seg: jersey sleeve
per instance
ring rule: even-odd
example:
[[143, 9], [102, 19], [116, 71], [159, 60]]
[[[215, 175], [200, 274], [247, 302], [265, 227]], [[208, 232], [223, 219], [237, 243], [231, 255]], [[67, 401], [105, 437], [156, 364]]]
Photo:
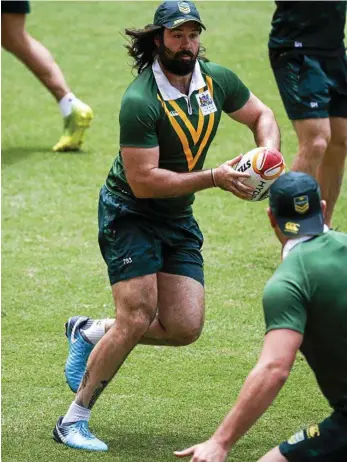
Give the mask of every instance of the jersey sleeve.
[[272, 330], [279, 329], [289, 329], [304, 334], [307, 319], [306, 302], [305, 294], [295, 281], [282, 280], [275, 277], [270, 280], [265, 287], [263, 297], [263, 306], [266, 328], [266, 333]]
[[230, 70], [226, 69], [226, 74], [225, 78], [226, 82], [226, 99], [223, 107], [223, 111], [227, 113], [231, 113], [236, 111], [242, 108], [246, 104], [250, 97], [250, 91], [240, 79]]
[[125, 95], [122, 102], [119, 118], [120, 126], [120, 146], [125, 147], [151, 148], [159, 145], [156, 130], [156, 124], [158, 116], [156, 109], [153, 105], [149, 105], [140, 95]]
[[243, 107], [250, 98], [250, 91], [234, 72], [222, 66], [212, 63], [205, 63], [215, 81], [222, 89], [224, 94], [224, 103], [222, 108], [224, 112], [229, 113], [235, 112]]

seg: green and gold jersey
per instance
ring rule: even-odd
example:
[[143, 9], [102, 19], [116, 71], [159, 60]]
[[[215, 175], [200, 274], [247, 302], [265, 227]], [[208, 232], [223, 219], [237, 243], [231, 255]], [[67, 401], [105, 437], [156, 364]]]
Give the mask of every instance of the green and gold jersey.
[[274, 49], [282, 48], [293, 49], [306, 53], [326, 55], [342, 55], [345, 53], [344, 46], [344, 29], [346, 21], [346, 15], [347, 1], [275, 1], [277, 7], [272, 20], [272, 29], [270, 33], [269, 48]]
[[265, 287], [263, 298], [263, 305], [267, 332], [274, 329], [290, 329], [304, 334], [301, 350], [315, 374], [320, 388], [332, 407], [337, 410], [347, 411], [347, 235], [333, 231], [329, 231], [316, 237], [297, 244], [283, 261]]
[[[250, 91], [233, 72], [216, 64], [198, 60], [193, 73], [188, 96], [184, 95], [171, 85], [162, 71], [157, 61], [134, 80], [125, 93], [122, 101], [120, 113], [120, 147], [128, 147], [151, 148], [160, 146], [159, 167], [176, 172], [190, 172], [202, 169], [210, 145], [216, 133], [221, 117], [222, 112], [231, 113], [243, 107], [250, 97]], [[113, 193], [121, 196], [132, 203], [132, 207], [160, 217], [183, 217], [192, 214], [191, 206], [194, 200], [194, 194], [162, 199], [136, 199], [133, 194], [125, 176], [121, 151], [113, 164], [106, 181], [106, 187]]]

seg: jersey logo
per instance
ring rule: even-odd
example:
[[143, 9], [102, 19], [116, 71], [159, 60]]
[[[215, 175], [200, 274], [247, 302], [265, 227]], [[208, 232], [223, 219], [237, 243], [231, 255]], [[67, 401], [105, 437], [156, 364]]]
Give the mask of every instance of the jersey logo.
[[177, 117], [178, 115], [177, 111], [171, 111], [169, 112], [172, 117]]
[[179, 11], [183, 13], [183, 14], [187, 14], [191, 12], [189, 4], [187, 2], [181, 1], [183, 2], [178, 2], [178, 7]]
[[307, 195], [303, 196], [299, 196], [294, 198], [294, 208], [297, 213], [304, 214], [309, 210], [309, 200]]
[[217, 111], [217, 109], [213, 100], [209, 92], [209, 90], [207, 90], [201, 93], [197, 94], [196, 95], [197, 101], [203, 115], [205, 116]]
[[285, 225], [284, 230], [293, 234], [297, 234], [299, 232], [300, 224], [291, 222], [286, 222]]

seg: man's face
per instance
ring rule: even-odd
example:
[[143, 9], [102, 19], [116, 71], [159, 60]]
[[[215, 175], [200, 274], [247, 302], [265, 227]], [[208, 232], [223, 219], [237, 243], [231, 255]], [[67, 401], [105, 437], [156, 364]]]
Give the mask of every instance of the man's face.
[[158, 42], [158, 53], [161, 63], [167, 71], [177, 75], [183, 76], [191, 73], [194, 69], [200, 46], [200, 25], [192, 20], [174, 29], [164, 29], [163, 40]]

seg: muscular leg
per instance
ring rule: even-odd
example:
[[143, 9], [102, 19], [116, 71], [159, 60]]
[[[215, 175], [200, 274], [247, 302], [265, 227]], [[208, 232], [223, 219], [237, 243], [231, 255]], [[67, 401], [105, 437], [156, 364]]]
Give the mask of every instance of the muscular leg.
[[323, 199], [326, 200], [327, 204], [325, 219], [326, 224], [331, 228], [332, 216], [334, 207], [339, 195], [342, 183], [347, 152], [347, 118], [336, 118], [330, 118], [331, 135], [331, 139], [323, 158], [317, 170], [317, 179], [320, 185]]
[[148, 330], [142, 339], [140, 343], [145, 344], [149, 344], [175, 346], [182, 346], [190, 344], [199, 338], [203, 326], [204, 318], [204, 289], [202, 285], [194, 279], [184, 276], [165, 273], [158, 273], [158, 314]]
[[113, 295], [117, 308], [116, 322], [101, 339], [93, 350], [88, 361], [86, 371], [74, 401], [79, 405], [91, 409], [101, 392], [117, 372], [128, 355], [137, 344], [147, 330], [155, 315], [157, 304], [157, 276], [153, 274], [117, 283], [112, 286]]
[[[203, 326], [204, 316], [204, 288], [200, 283], [191, 278], [183, 276], [164, 273], [158, 273], [157, 277], [158, 285], [158, 309], [156, 317], [152, 322], [147, 331], [139, 342], [140, 344], [153, 345], [182, 346], [192, 343], [199, 337]], [[115, 324], [115, 319], [110, 319], [105, 321], [105, 333]]]
[[59, 102], [66, 94], [70, 93], [70, 90], [66, 83], [62, 72], [50, 53], [43, 45], [28, 34], [25, 30], [25, 14], [5, 14], [2, 14], [1, 34], [2, 40], [2, 47], [13, 54], [29, 68], [35, 75]]
[[274, 448], [259, 460], [258, 462], [288, 462], [288, 459], [283, 456], [280, 452], [278, 447], [277, 447], [275, 448]]
[[306, 173], [316, 177], [316, 174], [318, 166], [321, 162], [330, 140], [330, 125], [329, 118], [322, 118], [318, 119], [307, 119], [292, 121], [297, 134], [299, 145], [299, 150], [295, 158], [292, 166], [292, 170]]

